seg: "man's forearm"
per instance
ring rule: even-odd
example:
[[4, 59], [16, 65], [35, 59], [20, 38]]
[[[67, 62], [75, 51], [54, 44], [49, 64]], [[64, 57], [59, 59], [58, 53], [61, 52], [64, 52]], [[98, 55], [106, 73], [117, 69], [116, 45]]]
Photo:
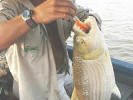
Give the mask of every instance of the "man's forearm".
[[30, 28], [20, 16], [16, 16], [16, 17], [12, 19], [0, 24], [0, 51], [7, 48], [12, 44], [19, 38], [26, 34]]
[[[33, 20], [38, 24], [48, 24], [58, 19], [67, 19], [73, 16], [75, 16], [76, 12], [76, 8], [70, 0], [63, 0], [61, 3], [60, 0], [45, 0], [47, 1], [43, 0], [45, 1], [43, 2], [39, 5], [33, 9], [34, 13], [32, 17]], [[18, 16], [4, 23], [1, 23], [0, 26], [0, 51], [7, 48], [12, 44], [18, 39], [22, 36], [26, 34], [30, 28], [20, 16]]]

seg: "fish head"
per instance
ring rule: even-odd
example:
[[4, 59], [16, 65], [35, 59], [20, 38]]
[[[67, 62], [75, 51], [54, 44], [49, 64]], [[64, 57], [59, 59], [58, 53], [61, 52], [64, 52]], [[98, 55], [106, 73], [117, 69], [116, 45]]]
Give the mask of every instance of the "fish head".
[[94, 17], [88, 17], [85, 21], [84, 23], [89, 23], [90, 26], [91, 24], [91, 28], [88, 33], [83, 32], [80, 28], [80, 27], [75, 24], [73, 28], [75, 34], [74, 37], [74, 56], [82, 57], [82, 58], [86, 60], [95, 59], [99, 57], [104, 51], [104, 39], [103, 35], [102, 35], [100, 30]]

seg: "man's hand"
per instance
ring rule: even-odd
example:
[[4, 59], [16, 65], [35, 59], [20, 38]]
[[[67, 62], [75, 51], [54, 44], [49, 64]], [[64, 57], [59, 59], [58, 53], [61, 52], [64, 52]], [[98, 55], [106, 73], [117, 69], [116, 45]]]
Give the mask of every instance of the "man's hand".
[[60, 18], [63, 19], [67, 19], [73, 16], [75, 16], [76, 12], [76, 8], [70, 0], [48, 0], [46, 1], [45, 1], [34, 9], [34, 12], [33, 19], [36, 23], [40, 24], [44, 23], [42, 24], [46, 24], [51, 23], [51, 22], [56, 20]]

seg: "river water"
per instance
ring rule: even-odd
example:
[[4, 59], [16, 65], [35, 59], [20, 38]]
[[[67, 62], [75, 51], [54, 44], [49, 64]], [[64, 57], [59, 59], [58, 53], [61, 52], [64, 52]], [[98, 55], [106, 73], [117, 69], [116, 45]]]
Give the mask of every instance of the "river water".
[[[106, 42], [108, 45], [111, 56], [117, 59], [124, 60], [124, 61], [133, 62], [133, 12], [133, 1], [131, 0], [77, 0], [77, 4], [78, 4], [86, 8], [90, 8], [97, 12], [100, 16], [103, 22], [102, 25], [102, 29], [104, 33]], [[69, 44], [72, 45], [72, 36], [68, 41]]]

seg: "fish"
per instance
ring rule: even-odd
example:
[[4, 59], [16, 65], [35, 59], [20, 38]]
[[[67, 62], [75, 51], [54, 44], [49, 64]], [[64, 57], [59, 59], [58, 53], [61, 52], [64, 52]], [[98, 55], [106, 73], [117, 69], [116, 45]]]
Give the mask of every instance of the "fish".
[[89, 31], [87, 33], [85, 32], [76, 24], [73, 26], [74, 35], [73, 48], [73, 59], [72, 68], [73, 72], [74, 88], [72, 95], [71, 100], [111, 100], [111, 96], [114, 95], [119, 99], [116, 100], [121, 100], [121, 94], [118, 88], [116, 83], [115, 78], [113, 67], [112, 65], [110, 56], [109, 51], [104, 39], [104, 35], [102, 31], [100, 29], [96, 21], [95, 17], [91, 16], [90, 16], [86, 19], [85, 19], [84, 23], [87, 24], [91, 25], [91, 27]]

